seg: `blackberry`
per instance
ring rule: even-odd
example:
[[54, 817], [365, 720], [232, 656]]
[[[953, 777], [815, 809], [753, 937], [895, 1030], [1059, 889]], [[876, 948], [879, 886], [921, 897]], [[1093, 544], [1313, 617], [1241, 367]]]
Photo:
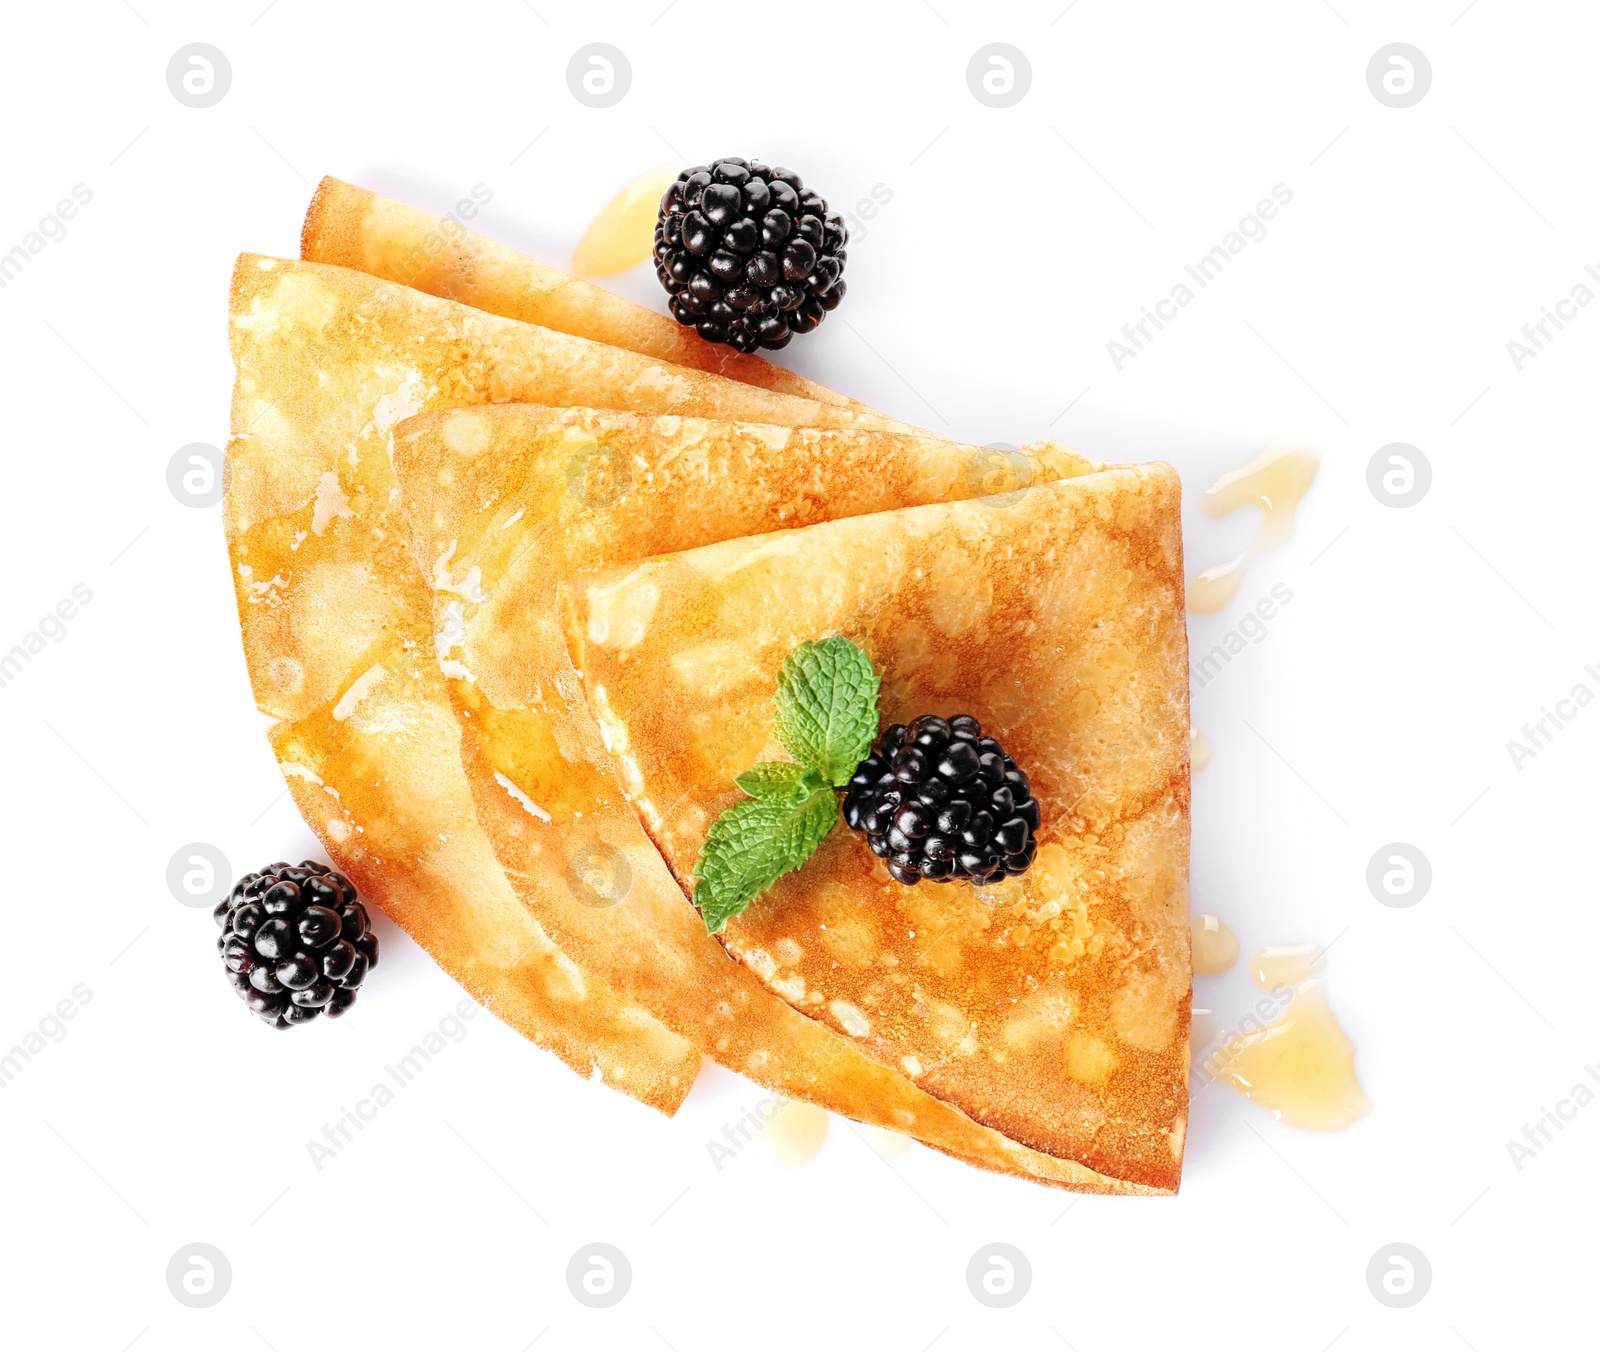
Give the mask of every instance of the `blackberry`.
[[354, 884], [325, 865], [309, 860], [296, 868], [283, 861], [240, 879], [212, 913], [222, 931], [217, 943], [230, 981], [247, 1006], [265, 1022], [279, 1029], [314, 1020], [320, 1014], [336, 1018], [354, 1002], [358, 988], [378, 959], [378, 942]]
[[656, 228], [653, 254], [658, 277], [670, 296], [669, 307], [674, 317], [709, 341], [727, 344], [744, 353], [784, 347], [792, 335], [810, 332], [844, 298], [847, 227], [816, 192], [805, 189], [799, 174], [732, 156], [683, 171], [663, 196]]
[[983, 736], [978, 719], [965, 714], [946, 719], [927, 714], [906, 725], [895, 724], [882, 733], [872, 753], [859, 765], [846, 790], [842, 809], [848, 826], [867, 835], [872, 852], [885, 860], [890, 874], [902, 884], [915, 884], [923, 879], [988, 885], [1025, 871], [1036, 856], [1040, 811], [1026, 776], [996, 740]]

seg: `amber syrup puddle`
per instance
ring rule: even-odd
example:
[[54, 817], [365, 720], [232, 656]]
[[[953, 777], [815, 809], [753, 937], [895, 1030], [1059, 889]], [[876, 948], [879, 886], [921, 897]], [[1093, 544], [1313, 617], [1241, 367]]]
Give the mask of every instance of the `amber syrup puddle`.
[[1261, 949], [1251, 958], [1250, 969], [1252, 977], [1258, 986], [1269, 991], [1279, 987], [1295, 986], [1312, 978], [1323, 968], [1324, 956], [1321, 945], [1315, 944], [1271, 946]]
[[1220, 918], [1212, 914], [1203, 913], [1193, 916], [1191, 923], [1191, 944], [1193, 968], [1195, 972], [1206, 975], [1218, 974], [1232, 967], [1238, 958], [1240, 950], [1239, 940]]
[[572, 268], [577, 275], [585, 277], [605, 276], [624, 271], [650, 258], [661, 197], [677, 177], [680, 168], [676, 163], [651, 169], [631, 181], [602, 208], [584, 233], [573, 253]]
[[1232, 599], [1251, 564], [1262, 554], [1287, 542], [1294, 534], [1296, 509], [1315, 479], [1320, 459], [1314, 452], [1292, 449], [1270, 448], [1246, 464], [1220, 477], [1202, 496], [1201, 511], [1218, 518], [1252, 502], [1263, 510], [1255, 537], [1240, 556], [1202, 571], [1188, 583], [1187, 602], [1190, 611], [1201, 614], [1215, 613]]
[[1340, 1131], [1366, 1113], [1368, 1102], [1355, 1073], [1353, 1043], [1340, 1027], [1329, 1006], [1324, 984], [1313, 980], [1299, 987], [1282, 1016], [1264, 1027], [1231, 1037], [1207, 1064], [1224, 1081], [1287, 1124], [1309, 1130]]

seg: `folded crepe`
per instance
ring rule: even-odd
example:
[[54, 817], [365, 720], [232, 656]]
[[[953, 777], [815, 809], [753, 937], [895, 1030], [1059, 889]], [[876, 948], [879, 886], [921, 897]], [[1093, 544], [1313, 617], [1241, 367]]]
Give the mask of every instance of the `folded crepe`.
[[[1163, 1192], [1176, 1188], [1176, 1149], [1168, 1147], [1168, 1165], [1131, 1178], [1108, 1156], [1103, 1169], [1025, 1149], [916, 1089], [903, 1072], [875, 1064], [836, 1033], [790, 1008], [748, 968], [730, 961], [688, 904], [628, 805], [561, 638], [557, 605], [560, 582], [577, 569], [802, 522], [920, 502], [940, 502], [1094, 470], [1086, 461], [1046, 445], [1004, 455], [905, 434], [728, 424], [711, 420], [508, 406], [422, 414], [395, 428], [394, 451], [418, 561], [435, 585], [436, 645], [463, 720], [462, 748], [480, 821], [515, 889], [565, 951], [725, 1064], [768, 1087], [913, 1136], [984, 1167], [1092, 1191]], [[717, 764], [721, 785], [756, 758], [770, 732], [770, 711], [692, 730], [696, 746]], [[972, 508], [1004, 516], [1006, 506]]]
[[492, 313], [630, 350], [674, 364], [721, 374], [759, 387], [822, 402], [851, 405], [853, 401], [756, 356], [740, 354], [723, 344], [711, 344], [675, 321], [466, 229], [461, 223], [324, 176], [303, 222], [302, 259], [352, 268]]
[[[389, 910], [477, 996], [534, 1039], [555, 1049], [580, 1071], [587, 1068], [669, 1112], [687, 1087], [687, 1076], [644, 1070], [630, 1086], [625, 1065], [607, 1070], [605, 1049], [597, 1056], [592, 1042], [604, 1039], [610, 1011], [594, 1004], [594, 986], [532, 926], [546, 973], [524, 972], [532, 962], [519, 935], [518, 911], [487, 903], [494, 892], [504, 901], [503, 879], [460, 840], [431, 871], [409, 867], [397, 877], [393, 860], [371, 855], [372, 870], [352, 866], [348, 859], [365, 859], [366, 819], [384, 826], [385, 846], [398, 855], [436, 838], [470, 836], [476, 828], [453, 803], [448, 812], [403, 811], [439, 791], [440, 752], [453, 734], [433, 723], [442, 706], [433, 691], [417, 688], [411, 700], [388, 704], [390, 742], [399, 728], [425, 729], [435, 745], [426, 753], [414, 745], [397, 762], [393, 747], [344, 733], [344, 725], [359, 718], [343, 697], [301, 723], [283, 722], [273, 734], [300, 807], [336, 858], [368, 888], [386, 893]], [[838, 405], [850, 402], [752, 358], [729, 357], [721, 347], [708, 347], [666, 320], [483, 240], [449, 253], [442, 246], [463, 233], [455, 222], [407, 208], [327, 180], [308, 216], [304, 242], [307, 258], [331, 258], [442, 294], [465, 294], [489, 312], [540, 317], [552, 327], [613, 341], [752, 381]], [[314, 659], [295, 672], [294, 637], [285, 645], [286, 662], [276, 661], [268, 644], [252, 655], [252, 674], [258, 689], [307, 680], [314, 687], [325, 684], [318, 675], [342, 616], [360, 624], [376, 613], [406, 609], [389, 596], [369, 607], [359, 574], [351, 587], [322, 594], [305, 587], [290, 608]], [[1043, 1161], [1001, 1139], [981, 1139], [967, 1156], [990, 1167], [1100, 1190], [1146, 1191], [1099, 1179], [1074, 1165]], [[406, 371], [370, 371], [350, 409], [370, 405], [372, 426], [355, 429], [333, 418], [333, 437], [352, 442], [381, 429], [414, 397]], [[334, 778], [392, 778], [401, 769], [408, 782], [392, 792], [331, 811], [336, 784], [319, 784], [312, 763], [322, 764]], [[1025, 481], [1031, 472], [1022, 457], [990, 453], [976, 457], [966, 471], [973, 482]], [[836, 1081], [827, 1091], [837, 1099], [837, 1083], [853, 1072], [853, 1054], [841, 1046], [807, 1044], [819, 1079]], [[259, 477], [270, 487], [283, 479], [290, 499], [306, 482], [291, 436], [278, 439], [282, 462]], [[320, 474], [311, 519], [341, 522], [346, 508]], [[921, 1096], [911, 1091], [912, 1109], [894, 1109], [890, 1122], [866, 1105], [856, 1116], [916, 1130]], [[593, 861], [575, 860], [568, 882], [584, 891], [607, 887]], [[587, 992], [591, 1005], [550, 1027], [550, 1004]], [[302, 510], [284, 510], [285, 546], [293, 552], [305, 535]], [[387, 288], [355, 302], [355, 318], [363, 322], [395, 295]], [[364, 690], [345, 688], [350, 698], [370, 697], [369, 715], [385, 712], [375, 675]], [[300, 362], [281, 352], [301, 378], [315, 379], [321, 356], [314, 351]], [[269, 580], [254, 587], [257, 601], [285, 584], [293, 573], [271, 568]], [[938, 1145], [958, 1155], [972, 1145], [970, 1124]], [[271, 394], [257, 400], [249, 421], [270, 421], [277, 401]], [[265, 523], [273, 514], [270, 502], [265, 511], [233, 513], [245, 525]], [[397, 580], [386, 560], [377, 560], [367, 577], [384, 582]], [[388, 539], [386, 518], [370, 539], [374, 554], [381, 553]], [[625, 1043], [637, 1009], [617, 1025]], [[369, 504], [357, 498], [354, 511], [366, 517]], [[414, 633], [399, 644], [408, 653], [417, 640]], [[461, 821], [460, 832], [433, 830]], [[286, 312], [296, 309], [292, 297], [284, 296]], [[261, 550], [260, 561], [271, 563], [271, 551]], [[933, 1115], [950, 1136], [950, 1124]], [[294, 384], [291, 371], [279, 385]], [[254, 495], [229, 493], [245, 502]], [[248, 433], [244, 418], [235, 429]], [[484, 397], [470, 388], [467, 398]]]
[[974, 714], [1028, 775], [1043, 814], [1033, 868], [992, 888], [893, 881], [861, 835], [839, 825], [812, 859], [759, 896], [721, 935], [728, 950], [780, 997], [933, 1094], [1023, 1144], [1155, 1191], [1177, 1188], [1186, 1120], [1190, 972], [1186, 897], [1189, 803], [1187, 676], [1178, 479], [1168, 466], [1142, 464], [1066, 479], [1005, 498], [909, 508], [721, 543], [587, 574], [566, 585], [568, 640], [628, 796], [685, 891], [715, 817], [743, 797], [731, 777], [757, 760], [789, 759], [771, 733], [777, 671], [799, 643], [841, 633], [865, 649], [881, 675], [883, 723], [905, 723], [922, 714]]
[[843, 406], [796, 398], [475, 310], [343, 268], [243, 254], [232, 286], [230, 338], [236, 369], [224, 512], [246, 658], [258, 706], [279, 721], [270, 735], [298, 806], [336, 864], [478, 999], [573, 1067], [671, 1113], [689, 1091], [700, 1052], [564, 957], [513, 897], [475, 820], [461, 765], [457, 729], [431, 652], [430, 591], [410, 561], [387, 444], [393, 424], [419, 409], [513, 399], [615, 401], [655, 411], [748, 416], [795, 423], [890, 422]]

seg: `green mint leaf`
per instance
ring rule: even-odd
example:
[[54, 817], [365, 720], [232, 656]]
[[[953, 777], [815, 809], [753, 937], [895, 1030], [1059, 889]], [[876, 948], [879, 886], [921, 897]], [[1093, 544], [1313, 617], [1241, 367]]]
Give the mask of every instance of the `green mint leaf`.
[[761, 762], [752, 766], [736, 778], [736, 784], [751, 797], [765, 802], [795, 804], [802, 802], [817, 790], [828, 786], [818, 773], [793, 762]]
[[801, 866], [816, 850], [839, 818], [838, 800], [831, 789], [823, 787], [796, 803], [782, 803], [754, 800], [742, 802], [724, 812], [713, 825], [695, 866], [693, 902], [702, 914], [708, 933], [717, 933], [729, 918], [742, 913], [754, 898], [784, 874]]
[[820, 773], [832, 786], [843, 787], [870, 750], [878, 729], [879, 679], [867, 654], [845, 637], [836, 635], [822, 641], [803, 643], [785, 660], [778, 681], [774, 729], [778, 738], [799, 763]]

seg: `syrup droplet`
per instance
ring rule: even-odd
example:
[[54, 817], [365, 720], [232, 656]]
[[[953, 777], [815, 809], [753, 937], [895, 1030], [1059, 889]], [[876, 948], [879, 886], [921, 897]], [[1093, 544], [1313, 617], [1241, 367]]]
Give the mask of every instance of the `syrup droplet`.
[[1190, 737], [1191, 755], [1191, 773], [1197, 773], [1205, 768], [1210, 762], [1213, 751], [1212, 743], [1205, 734], [1191, 727]]
[[572, 261], [573, 272], [584, 277], [603, 276], [621, 272], [649, 258], [652, 251], [654, 231], [662, 196], [675, 180], [681, 165], [669, 164], [652, 169], [634, 179], [604, 206], [586, 230], [574, 251]]
[[1333, 1016], [1322, 982], [1310, 982], [1297, 991], [1284, 1014], [1272, 1024], [1231, 1038], [1209, 1064], [1218, 1066], [1218, 1077], [1289, 1125], [1311, 1130], [1340, 1131], [1366, 1113], [1369, 1104], [1355, 1074], [1353, 1045]]
[[1192, 964], [1195, 972], [1208, 975], [1225, 971], [1237, 961], [1240, 950], [1238, 939], [1220, 918], [1211, 914], [1197, 914], [1191, 921]]
[[1245, 465], [1220, 477], [1203, 495], [1200, 508], [1209, 516], [1223, 516], [1251, 502], [1264, 509], [1255, 537], [1241, 556], [1205, 570], [1188, 582], [1187, 605], [1194, 613], [1209, 614], [1219, 610], [1233, 598], [1248, 568], [1257, 557], [1293, 538], [1296, 512], [1301, 499], [1315, 479], [1320, 461], [1314, 452], [1271, 447]]
[[826, 1137], [829, 1123], [828, 1114], [816, 1105], [800, 1101], [784, 1100], [767, 1126], [764, 1133], [772, 1149], [772, 1163], [784, 1167], [793, 1167], [806, 1163], [819, 1151]]
[[1308, 980], [1321, 970], [1324, 964], [1324, 950], [1317, 944], [1268, 946], [1260, 950], [1252, 957], [1250, 965], [1252, 976], [1257, 985], [1268, 990], [1283, 986], [1293, 986]]

